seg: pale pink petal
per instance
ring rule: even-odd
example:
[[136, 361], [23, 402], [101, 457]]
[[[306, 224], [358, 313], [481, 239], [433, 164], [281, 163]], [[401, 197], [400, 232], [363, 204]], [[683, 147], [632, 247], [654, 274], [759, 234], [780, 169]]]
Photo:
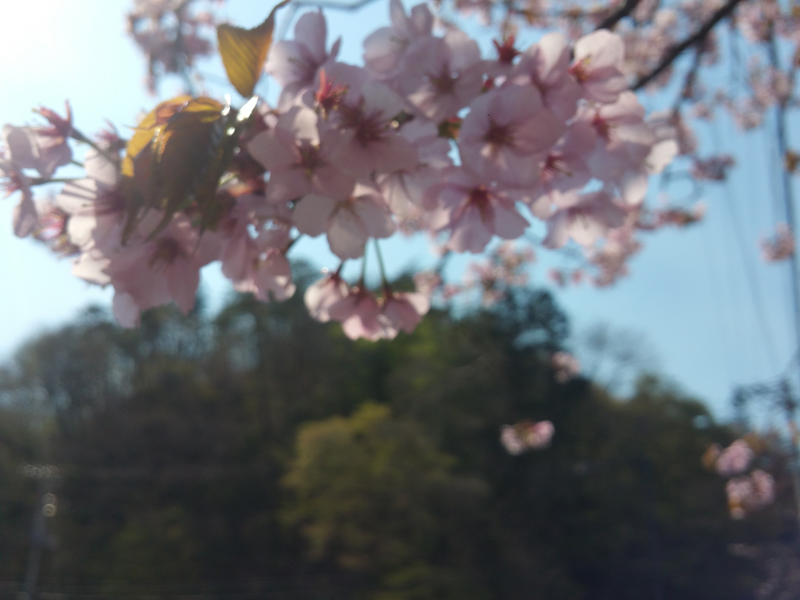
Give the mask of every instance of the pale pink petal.
[[166, 282], [170, 295], [180, 309], [184, 314], [188, 314], [194, 306], [195, 300], [200, 278], [199, 271], [191, 262], [185, 259], [177, 259], [170, 267]]
[[352, 259], [362, 257], [368, 236], [363, 223], [349, 207], [343, 207], [336, 211], [331, 219], [327, 234], [329, 245], [332, 252], [342, 259]]
[[505, 239], [515, 239], [522, 235], [529, 224], [523, 216], [512, 207], [508, 208], [497, 202], [494, 206], [494, 233]]
[[313, 194], [309, 194], [299, 201], [293, 212], [293, 216], [294, 222], [298, 229], [301, 233], [315, 237], [321, 234], [327, 229], [329, 220], [337, 204], [336, 201], [329, 198]]
[[141, 311], [134, 299], [129, 293], [123, 292], [116, 292], [113, 299], [112, 306], [113, 314], [117, 321], [122, 327], [129, 328], [139, 327]]
[[12, 213], [14, 234], [18, 237], [23, 238], [31, 234], [38, 224], [39, 217], [36, 206], [30, 193], [23, 193], [22, 198], [17, 206], [15, 206]]

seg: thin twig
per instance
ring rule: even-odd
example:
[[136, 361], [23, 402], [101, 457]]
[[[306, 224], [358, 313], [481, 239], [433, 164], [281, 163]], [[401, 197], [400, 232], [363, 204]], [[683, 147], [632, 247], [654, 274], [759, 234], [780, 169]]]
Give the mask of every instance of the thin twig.
[[626, 0], [622, 6], [599, 23], [596, 29], [613, 29], [620, 20], [630, 15], [640, 2], [640, 0]]
[[338, 2], [334, 0], [294, 0], [291, 5], [298, 6], [309, 6], [323, 8], [328, 8], [349, 11], [356, 11], [365, 6], [375, 1], [376, 0], [359, 0], [349, 3]]
[[709, 34], [720, 21], [731, 15], [736, 7], [742, 0], [729, 0], [725, 4], [716, 11], [708, 21], [693, 34], [680, 43], [672, 47], [662, 58], [658, 65], [648, 74], [640, 78], [631, 88], [633, 91], [637, 91], [649, 83], [663, 72], [685, 51], [696, 44], [702, 43]]

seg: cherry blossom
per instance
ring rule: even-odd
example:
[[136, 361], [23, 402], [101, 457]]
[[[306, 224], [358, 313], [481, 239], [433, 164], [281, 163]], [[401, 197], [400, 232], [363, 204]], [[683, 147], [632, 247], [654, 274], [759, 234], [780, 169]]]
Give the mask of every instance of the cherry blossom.
[[434, 18], [427, 4], [418, 4], [411, 8], [411, 14], [407, 15], [400, 0], [390, 0], [390, 14], [392, 26], [381, 28], [370, 34], [364, 41], [364, 61], [367, 68], [378, 77], [384, 79], [396, 75], [400, 68], [409, 45], [417, 39], [430, 36], [432, 32]]
[[[729, 166], [723, 157], [698, 158], [697, 141], [681, 108], [648, 116], [631, 86], [675, 40], [675, 31], [686, 18], [708, 18], [705, 8], [663, 9], [644, 3], [634, 13], [649, 23], [650, 34], [634, 34], [626, 20], [612, 31], [592, 31], [606, 10], [575, 17], [566, 29], [538, 3], [531, 3], [530, 23], [552, 30], [526, 48], [510, 21], [495, 44], [496, 58], [484, 60], [477, 42], [422, 3], [407, 12], [399, 0], [390, 0], [391, 25], [374, 31], [364, 42], [364, 67], [338, 61], [339, 40], [328, 46], [326, 17], [320, 9], [299, 15], [292, 39], [276, 41], [267, 54], [264, 69], [281, 90], [275, 108], [255, 96], [242, 109], [207, 97], [200, 102], [222, 125], [209, 134], [213, 171], [203, 170], [203, 191], [184, 181], [164, 195], [148, 168], [170, 147], [177, 114], [193, 103], [186, 96], [158, 105], [152, 139], [133, 133], [132, 147], [108, 130], [92, 140], [73, 126], [69, 105], [65, 118], [45, 108], [37, 112], [49, 122], [44, 127], [7, 125], [3, 130], [2, 168], [6, 191], [20, 194], [13, 221], [17, 235], [33, 235], [55, 252], [71, 255], [74, 274], [93, 284], [115, 287], [115, 314], [124, 325], [136, 325], [143, 309], [174, 301], [183, 312], [191, 309], [201, 266], [217, 260], [236, 289], [266, 301], [286, 299], [295, 292], [290, 266], [291, 249], [300, 236], [324, 236], [333, 253], [341, 260], [381, 261], [364, 253], [368, 242], [395, 234], [426, 233], [443, 262], [450, 253], [491, 251], [485, 259], [470, 265], [463, 283], [443, 282], [440, 272], [418, 277], [418, 292], [395, 292], [384, 277], [374, 291], [363, 280], [346, 282], [339, 270], [309, 287], [305, 302], [314, 319], [340, 321], [348, 338], [378, 340], [412, 332], [433, 303], [471, 292], [487, 303], [499, 300], [509, 287], [526, 283], [533, 250], [508, 243], [490, 246], [495, 236], [507, 241], [523, 237], [532, 219], [546, 222], [545, 248], [560, 248], [573, 241], [584, 258], [580, 267], [554, 270], [561, 282], [588, 280], [607, 286], [628, 271], [627, 261], [641, 248], [640, 233], [696, 221], [700, 215], [676, 206], [649, 208], [646, 196], [650, 177], [663, 171], [678, 153], [704, 178], [718, 180]], [[152, 82], [168, 72], [182, 75], [186, 88], [194, 88], [193, 62], [214, 48], [207, 36], [217, 17], [198, 10], [204, 0], [139, 0], [130, 14], [130, 33], [148, 58]], [[753, 64], [750, 74], [756, 88], [750, 97], [720, 96], [718, 106], [785, 105], [791, 100], [786, 74]], [[74, 142], [91, 146], [69, 169], [85, 171], [66, 182], [52, 203], [34, 201], [32, 186], [53, 183], [55, 170], [71, 162]], [[488, 4], [457, 2], [457, 8], [479, 8], [491, 17]], [[772, 255], [791, 255], [783, 238]], [[687, 83], [686, 101], [703, 95]], [[710, 61], [714, 50], [710, 43], [702, 49]]]
[[388, 322], [381, 318], [381, 309], [374, 295], [361, 285], [352, 290], [343, 298], [328, 308], [328, 313], [331, 319], [342, 322], [342, 329], [347, 337], [354, 340], [362, 338], [371, 341], [384, 339], [388, 336], [392, 337], [396, 336], [396, 330], [391, 329]]
[[31, 189], [29, 179], [11, 161], [0, 156], [0, 176], [4, 180], [2, 186], [7, 196], [20, 191], [20, 200], [13, 210], [13, 230], [15, 235], [22, 238], [26, 237], [32, 233], [38, 222], [38, 214]]
[[63, 135], [55, 128], [21, 127], [7, 125], [2, 128], [2, 139], [8, 153], [8, 158], [18, 169], [36, 169], [41, 176], [47, 178], [51, 177], [58, 167], [68, 164], [72, 158], [72, 152], [66, 140], [68, 133]]
[[510, 187], [520, 188], [537, 184], [539, 177], [539, 154], [551, 147], [561, 136], [565, 128], [548, 108], [543, 106], [540, 94], [532, 85], [514, 85], [491, 91], [477, 98], [470, 106], [470, 112], [461, 125], [459, 140], [460, 153], [465, 166], [486, 181], [495, 181]]
[[736, 477], [729, 480], [726, 485], [726, 491], [728, 498], [728, 504], [731, 517], [735, 519], [743, 519], [747, 513], [760, 509], [774, 502], [774, 479], [770, 474], [760, 470], [756, 470], [746, 476]]
[[421, 37], [411, 44], [406, 52], [404, 72], [397, 78], [398, 85], [407, 99], [422, 115], [437, 123], [454, 115], [480, 93], [483, 80], [483, 66], [478, 45], [465, 34], [456, 30], [451, 30], [442, 38], [430, 36]]
[[622, 72], [624, 60], [624, 44], [621, 37], [606, 30], [600, 30], [580, 38], [575, 44], [573, 61], [570, 72], [581, 87], [583, 98], [603, 103], [614, 103], [620, 94], [628, 88], [628, 83]]
[[384, 200], [374, 188], [359, 184], [351, 196], [337, 200], [314, 194], [309, 194], [300, 200], [294, 212], [295, 224], [300, 232], [315, 237], [325, 232], [332, 252], [342, 259], [358, 258], [363, 255], [366, 242], [370, 238], [384, 238], [390, 236], [396, 228]]
[[519, 83], [528, 81], [537, 88], [545, 105], [559, 118], [565, 123], [575, 114], [582, 90], [568, 69], [570, 58], [570, 49], [566, 37], [556, 31], [546, 34], [535, 44], [522, 53], [518, 64], [510, 76], [515, 83]]
[[555, 202], [557, 209], [548, 220], [548, 233], [543, 243], [544, 247], [555, 248], [563, 246], [569, 238], [586, 247], [592, 246], [611, 229], [622, 226], [625, 218], [625, 210], [605, 191], [579, 195], [574, 193], [566, 194], [555, 193]]
[[535, 449], [542, 449], [549, 446], [553, 435], [555, 431], [553, 424], [549, 421], [532, 422], [530, 421], [523, 421], [514, 425], [502, 425], [501, 430], [500, 441], [508, 453], [512, 455], [519, 455], [528, 450]]
[[[142, 236], [126, 245], [119, 245], [109, 257], [108, 264], [105, 269], [115, 290], [113, 305], [114, 315], [122, 325], [130, 327], [138, 323], [141, 311], [173, 300], [182, 312], [188, 313], [194, 305], [199, 281], [199, 269], [213, 260], [217, 250], [216, 237], [208, 235], [200, 236], [185, 217], [176, 216], [164, 231], [150, 240]], [[162, 217], [157, 212], [150, 212], [140, 227], [142, 231], [151, 231]]]
[[345, 197], [352, 193], [356, 178], [345, 173], [335, 165], [333, 158], [345, 140], [336, 131], [326, 128], [321, 133], [318, 128], [318, 117], [313, 110], [300, 106], [294, 106], [280, 116], [275, 127], [256, 135], [248, 145], [249, 154], [270, 172], [267, 200], [276, 203], [292, 201], [310, 193], [334, 197]]
[[315, 83], [319, 69], [336, 59], [340, 44], [340, 40], [335, 41], [330, 51], [326, 51], [327, 29], [326, 21], [320, 9], [319, 11], [306, 13], [299, 18], [295, 26], [295, 39], [276, 42], [271, 49], [265, 69], [282, 87], [280, 106], [290, 105], [295, 96]]
[[443, 182], [431, 187], [428, 192], [432, 202], [438, 203], [430, 218], [430, 226], [435, 231], [450, 231], [450, 237], [446, 245], [448, 249], [458, 252], [468, 251], [474, 253], [482, 252], [495, 234], [507, 240], [521, 236], [528, 225], [527, 221], [517, 210], [513, 198], [500, 187], [483, 185], [482, 180], [464, 168], [454, 167], [443, 173]]
[[723, 476], [729, 476], [741, 473], [747, 469], [754, 456], [753, 450], [747, 442], [741, 439], [735, 441], [727, 448], [722, 451], [716, 461], [716, 469], [719, 474]]
[[367, 178], [374, 172], [384, 173], [404, 169], [412, 169], [418, 165], [418, 156], [410, 141], [398, 134], [394, 125], [395, 117], [402, 111], [404, 104], [403, 99], [385, 85], [377, 82], [368, 82], [358, 91], [351, 88], [338, 108], [337, 124], [347, 135], [347, 139], [338, 149], [335, 156], [339, 167], [359, 178]]
[[790, 228], [785, 224], [781, 223], [776, 226], [776, 234], [770, 239], [765, 239], [761, 241], [762, 255], [765, 261], [770, 262], [777, 262], [789, 258], [794, 254], [796, 246], [795, 239]]
[[580, 372], [580, 363], [572, 354], [562, 351], [560, 351], [553, 354], [551, 358], [551, 364], [555, 370], [555, 376], [557, 381], [564, 383], [578, 375]]
[[[404, 331], [410, 334], [414, 331], [424, 315], [428, 312], [430, 305], [429, 299], [425, 294], [419, 293], [392, 292], [387, 294], [381, 307], [381, 315], [395, 332]], [[387, 338], [395, 337], [387, 332]]]

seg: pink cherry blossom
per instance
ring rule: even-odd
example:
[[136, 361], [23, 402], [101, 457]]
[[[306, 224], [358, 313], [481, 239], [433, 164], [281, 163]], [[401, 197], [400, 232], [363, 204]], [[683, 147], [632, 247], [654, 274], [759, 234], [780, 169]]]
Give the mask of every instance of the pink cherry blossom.
[[625, 226], [609, 231], [600, 248], [594, 248], [588, 253], [587, 258], [598, 270], [598, 274], [594, 279], [594, 284], [600, 287], [610, 286], [621, 277], [628, 274], [627, 262], [630, 258], [641, 250], [641, 244], [636, 238], [632, 227]]
[[[174, 301], [182, 312], [187, 313], [193, 308], [199, 281], [199, 269], [215, 259], [219, 251], [216, 237], [207, 233], [201, 237], [186, 217], [176, 216], [164, 231], [149, 240], [142, 235], [130, 240], [128, 244], [118, 246], [115, 252], [108, 255], [108, 264], [105, 269], [115, 290], [113, 306], [115, 317], [124, 326], [131, 327], [137, 324], [142, 310]], [[151, 211], [142, 222], [140, 231], [151, 232], [162, 216], [155, 211]]]
[[19, 168], [24, 169], [28, 168], [37, 170], [42, 177], [50, 178], [58, 167], [69, 163], [72, 157], [71, 149], [64, 138], [58, 140], [39, 134], [35, 127], [18, 127], [7, 125], [2, 128], [2, 139], [8, 151], [11, 162]]
[[26, 237], [32, 233], [38, 223], [38, 214], [31, 189], [29, 180], [16, 165], [9, 160], [0, 155], [0, 176], [3, 180], [2, 187], [7, 196], [20, 191], [20, 200], [13, 210], [13, 230], [15, 235], [22, 238]]
[[543, 36], [538, 42], [527, 49], [522, 55], [518, 64], [511, 75], [512, 80], [516, 83], [528, 82], [537, 88], [545, 105], [564, 123], [574, 116], [581, 93], [581, 88], [569, 71], [570, 51], [566, 38], [561, 33], [551, 32]]
[[730, 515], [735, 519], [743, 519], [747, 513], [763, 508], [774, 501], [774, 479], [770, 474], [760, 470], [755, 470], [748, 476], [741, 476], [730, 479], [726, 485]]
[[514, 455], [522, 454], [526, 448], [523, 439], [518, 434], [514, 427], [509, 425], [503, 425], [501, 428], [501, 434], [500, 439], [501, 443], [509, 454]]
[[321, 322], [328, 322], [331, 318], [329, 309], [341, 300], [348, 296], [349, 289], [346, 283], [339, 276], [337, 272], [325, 276], [307, 288], [304, 298], [305, 304], [311, 316], [315, 319]]
[[306, 195], [298, 204], [294, 211], [295, 224], [300, 232], [315, 237], [326, 231], [331, 251], [342, 259], [357, 258], [363, 255], [366, 242], [370, 237], [377, 238], [389, 237], [396, 229], [385, 201], [374, 188], [358, 184], [352, 195], [344, 199], [333, 199], [313, 194]]
[[402, 220], [416, 217], [422, 213], [426, 190], [439, 181], [443, 169], [453, 165], [448, 155], [450, 148], [448, 142], [437, 135], [437, 128], [432, 124], [414, 120], [402, 127], [400, 134], [410, 142], [416, 151], [418, 159], [417, 165], [409, 169], [399, 169], [376, 177], [376, 182], [395, 216]]
[[580, 372], [581, 366], [579, 360], [569, 353], [564, 351], [560, 351], [553, 354], [551, 358], [551, 364], [555, 370], [555, 376], [557, 381], [563, 383], [577, 376]]
[[467, 251], [473, 253], [482, 252], [495, 234], [505, 239], [515, 239], [523, 234], [528, 225], [527, 220], [517, 211], [514, 199], [498, 187], [490, 187], [481, 182], [484, 181], [463, 168], [455, 167], [446, 171], [443, 176], [443, 182], [432, 187], [428, 192], [428, 199], [437, 206], [430, 216], [430, 227], [435, 231], [450, 231], [450, 237], [445, 248], [458, 252]]
[[371, 72], [380, 78], [385, 79], [396, 75], [402, 64], [406, 50], [411, 43], [417, 39], [431, 35], [433, 24], [433, 16], [427, 4], [419, 4], [412, 7], [411, 14], [407, 16], [401, 0], [390, 0], [390, 8], [391, 26], [378, 29], [369, 35], [364, 41], [364, 63]]
[[483, 80], [483, 65], [478, 44], [460, 31], [451, 30], [442, 38], [428, 36], [422, 37], [413, 42], [406, 52], [405, 67], [398, 79], [398, 85], [407, 99], [421, 114], [437, 123], [451, 116], [455, 116], [460, 109], [466, 106], [480, 93]]
[[795, 238], [790, 227], [783, 223], [776, 225], [776, 231], [774, 235], [771, 239], [763, 239], [761, 243], [763, 259], [767, 262], [777, 262], [791, 257], [795, 252], [796, 247]]
[[318, 117], [313, 110], [300, 106], [295, 106], [279, 116], [276, 126], [255, 136], [248, 146], [248, 150], [254, 159], [264, 166], [270, 173], [266, 201], [277, 203], [292, 201], [310, 193], [334, 197], [345, 197], [350, 194], [355, 183], [355, 177], [347, 174], [333, 164], [333, 159], [344, 140], [341, 135], [327, 127], [320, 132], [318, 128]]
[[606, 191], [579, 194], [574, 193], [565, 194], [555, 193], [557, 209], [548, 220], [548, 233], [542, 245], [549, 248], [559, 248], [565, 245], [570, 238], [579, 244], [586, 247], [592, 246], [611, 229], [622, 226], [625, 218], [625, 210], [617, 204]]
[[691, 173], [693, 178], [700, 180], [717, 181], [723, 181], [727, 178], [728, 172], [735, 164], [735, 159], [729, 155], [717, 155], [704, 160], [699, 157], [695, 157], [692, 167]]
[[[413, 332], [430, 307], [429, 297], [421, 293], [391, 292], [386, 297], [381, 308], [381, 314], [395, 334], [401, 330], [409, 334]], [[387, 336], [388, 340], [395, 336]]]
[[284, 40], [276, 42], [270, 50], [265, 69], [282, 87], [280, 107], [288, 106], [299, 93], [313, 85], [320, 68], [335, 60], [339, 50], [340, 40], [336, 41], [330, 51], [326, 51], [327, 27], [326, 22], [321, 10], [303, 14], [298, 20], [295, 26], [295, 39], [291, 41]]
[[124, 199], [117, 187], [121, 177], [118, 167], [95, 149], [90, 149], [86, 154], [84, 162], [87, 177], [65, 184], [55, 203], [70, 216], [67, 231], [71, 242], [84, 251], [96, 246], [103, 249], [114, 243], [126, 211]]
[[79, 248], [70, 242], [67, 233], [67, 225], [69, 216], [57, 206], [52, 197], [35, 200], [37, 215], [37, 224], [31, 233], [34, 238], [48, 246], [53, 253], [63, 256], [79, 254]]
[[746, 470], [749, 466], [754, 457], [753, 450], [746, 441], [740, 439], [735, 441], [727, 448], [722, 451], [716, 462], [716, 469], [719, 474], [723, 476], [727, 476], [736, 475]]
[[249, 270], [247, 277], [235, 282], [234, 287], [238, 292], [251, 293], [258, 299], [265, 302], [273, 298], [278, 301], [286, 300], [294, 294], [296, 287], [292, 280], [291, 266], [283, 251], [276, 248], [269, 248], [264, 252], [259, 252], [249, 264]]
[[524, 430], [523, 435], [524, 440], [527, 446], [532, 449], [539, 449], [548, 447], [550, 444], [555, 431], [553, 424], [549, 421], [541, 421], [532, 425]]
[[340, 146], [335, 154], [336, 163], [342, 170], [362, 179], [368, 178], [373, 172], [382, 173], [414, 169], [418, 163], [417, 152], [409, 141], [396, 131], [394, 120], [404, 107], [404, 100], [385, 85], [377, 82], [369, 82], [364, 84], [359, 93], [348, 92], [344, 100], [339, 106], [337, 124], [346, 133], [346, 141]]
[[565, 128], [549, 109], [543, 106], [539, 92], [531, 85], [514, 85], [487, 92], [472, 102], [470, 112], [462, 123], [459, 139], [460, 152], [464, 165], [486, 181], [496, 181], [511, 187], [521, 187], [533, 185], [539, 181], [539, 154], [547, 150], [559, 139]]
[[236, 284], [251, 279], [254, 266], [258, 261], [263, 250], [251, 233], [251, 228], [255, 229], [258, 223], [256, 212], [259, 200], [264, 198], [253, 194], [246, 194], [236, 197], [229, 196], [228, 191], [223, 189], [217, 192], [219, 201], [231, 203], [228, 213], [217, 228], [221, 246], [221, 251], [219, 257], [223, 275]]
[[[366, 339], [372, 341], [387, 338], [387, 322], [381, 318], [380, 308], [373, 294], [360, 285], [342, 299], [329, 307], [328, 312], [330, 318], [341, 322], [344, 333], [349, 339]], [[397, 334], [394, 329], [392, 337]]]
[[570, 71], [581, 87], [584, 98], [604, 103], [613, 103], [621, 93], [628, 88], [628, 83], [622, 72], [624, 61], [624, 44], [620, 36], [605, 30], [600, 30], [580, 38], [575, 44], [573, 61]]
[[502, 425], [501, 431], [500, 441], [508, 453], [512, 455], [519, 455], [528, 450], [535, 449], [543, 449], [550, 445], [555, 430], [553, 424], [549, 421], [532, 422], [530, 421], [523, 421], [514, 425]]

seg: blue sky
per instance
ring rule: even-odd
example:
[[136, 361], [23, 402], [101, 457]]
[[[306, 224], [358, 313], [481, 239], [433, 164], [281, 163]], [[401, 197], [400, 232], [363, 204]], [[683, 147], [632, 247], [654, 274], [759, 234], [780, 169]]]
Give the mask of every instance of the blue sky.
[[[578, 331], [600, 321], [643, 333], [657, 353], [659, 370], [724, 414], [733, 385], [758, 381], [783, 371], [794, 352], [787, 265], [767, 265], [761, 262], [758, 241], [780, 219], [773, 199], [776, 188], [774, 143], [763, 131], [744, 135], [722, 118], [701, 130], [701, 139], [709, 151], [723, 149], [737, 156], [739, 163], [729, 184], [707, 187], [701, 197], [708, 205], [707, 221], [690, 229], [663, 231], [646, 237], [643, 252], [631, 262], [632, 275], [608, 290], [582, 286], [554, 292]], [[121, 129], [134, 124], [140, 111], [149, 110], [158, 100], [143, 91], [144, 61], [124, 33], [126, 0], [82, 0], [79, 4], [52, 0], [28, 0], [23, 3], [5, 3], [0, 21], [0, 38], [5, 43], [0, 59], [0, 122], [18, 124], [34, 122], [31, 108], [42, 105], [60, 110], [67, 98], [72, 104], [76, 125], [87, 134], [97, 131], [107, 118]], [[68, 261], [58, 260], [31, 240], [18, 240], [11, 234], [11, 212], [15, 199], [0, 200], [0, 272], [3, 276], [0, 307], [0, 358], [8, 357], [20, 343], [36, 333], [67, 321], [88, 303], [110, 304], [111, 291], [91, 287], [70, 275]], [[332, 37], [346, 32], [340, 57], [350, 62], [360, 63], [362, 37], [388, 22], [388, 3], [378, 0], [357, 14], [327, 12]], [[398, 272], [410, 265], [431, 264], [426, 242], [394, 239], [384, 245], [391, 271]], [[228, 0], [227, 16], [239, 25], [252, 26], [261, 21], [270, 4], [261, 0]], [[323, 267], [337, 265], [323, 240], [310, 240], [293, 249], [294, 256], [307, 258]], [[231, 287], [212, 266], [204, 274], [204, 282], [214, 302], [220, 304]], [[542, 251], [531, 275], [535, 284], [549, 286], [545, 273], [559, 259]], [[485, 50], [490, 40], [487, 30], [472, 25], [470, 33], [479, 34]], [[221, 67], [216, 59], [202, 66], [203, 71], [221, 76]], [[216, 94], [232, 91], [209, 77], [209, 91]], [[643, 99], [649, 107], [658, 107], [658, 97]], [[676, 196], [687, 192], [676, 187]]]

